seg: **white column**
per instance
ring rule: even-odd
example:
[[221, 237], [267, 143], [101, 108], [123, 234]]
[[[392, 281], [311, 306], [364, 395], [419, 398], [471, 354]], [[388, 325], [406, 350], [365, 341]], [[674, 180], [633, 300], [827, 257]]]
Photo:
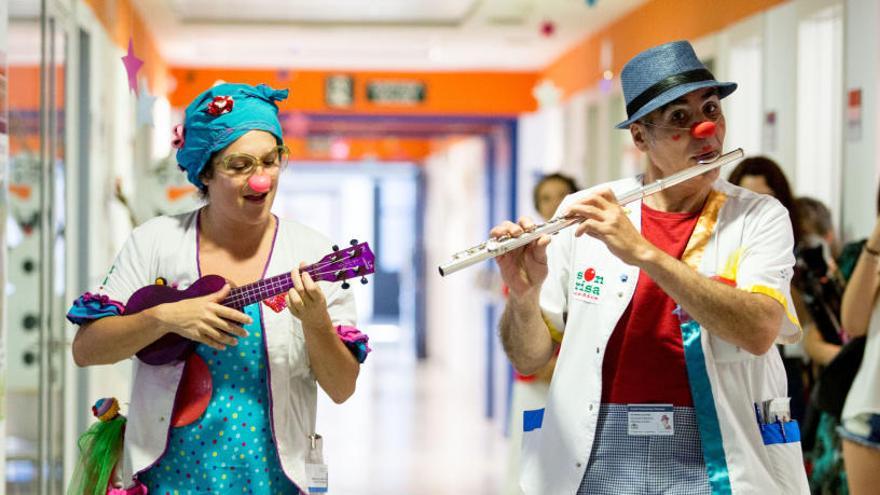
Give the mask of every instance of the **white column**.
[[845, 22], [844, 95], [840, 95], [846, 111], [846, 93], [853, 89], [861, 89], [861, 130], [858, 137], [848, 135], [847, 126], [844, 120], [842, 183], [842, 231], [845, 241], [866, 236], [875, 223], [880, 160], [877, 151], [877, 141], [880, 137], [878, 126], [878, 105], [877, 96], [880, 85], [880, 38], [876, 28], [880, 23], [880, 3], [876, 0], [847, 0], [845, 4]]
[[[763, 61], [762, 146], [763, 152], [778, 163], [783, 169], [791, 182], [795, 181], [797, 152], [796, 151], [797, 55], [797, 11], [794, 2], [787, 2], [769, 10], [764, 15], [763, 46], [764, 56]], [[768, 114], [772, 114], [773, 122], [767, 122]]]

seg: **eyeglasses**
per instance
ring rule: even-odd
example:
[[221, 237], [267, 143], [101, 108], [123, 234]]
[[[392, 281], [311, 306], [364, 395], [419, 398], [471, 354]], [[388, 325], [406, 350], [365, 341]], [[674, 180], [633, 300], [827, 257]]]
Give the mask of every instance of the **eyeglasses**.
[[690, 133], [694, 125], [706, 121], [717, 123], [723, 116], [719, 99], [715, 95], [703, 102], [700, 110], [696, 111], [688, 106], [684, 105], [675, 105], [664, 111], [660, 112], [659, 116], [650, 121], [643, 119], [640, 123], [644, 125], [670, 134], [675, 133]]
[[250, 176], [260, 164], [265, 170], [272, 172], [279, 171], [286, 167], [290, 152], [288, 147], [284, 145], [278, 145], [260, 158], [254, 156], [246, 153], [234, 153], [222, 157], [218, 163], [220, 170], [229, 175], [238, 176]]

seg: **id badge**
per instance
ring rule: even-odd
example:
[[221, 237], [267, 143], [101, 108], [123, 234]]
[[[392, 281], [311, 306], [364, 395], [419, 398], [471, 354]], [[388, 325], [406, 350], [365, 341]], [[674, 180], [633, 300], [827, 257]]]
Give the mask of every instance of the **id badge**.
[[323, 494], [328, 493], [328, 468], [326, 464], [316, 464], [306, 463], [306, 476], [308, 484], [308, 494]]
[[310, 450], [307, 457], [305, 466], [306, 470], [307, 490], [308, 494], [324, 494], [328, 493], [328, 466], [324, 463], [323, 456], [322, 435], [314, 434], [309, 436], [310, 444]]
[[629, 404], [627, 407], [627, 415], [628, 435], [635, 436], [669, 436], [674, 435], [674, 407], [670, 404]]

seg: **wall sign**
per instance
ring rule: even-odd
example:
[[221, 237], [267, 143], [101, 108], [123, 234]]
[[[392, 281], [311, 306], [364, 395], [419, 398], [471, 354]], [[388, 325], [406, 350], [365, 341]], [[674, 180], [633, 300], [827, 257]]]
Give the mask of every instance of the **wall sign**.
[[846, 120], [847, 126], [847, 139], [851, 141], [857, 141], [861, 139], [862, 129], [862, 92], [860, 88], [858, 89], [852, 89], [848, 91], [847, 100]]
[[367, 85], [367, 100], [375, 104], [404, 105], [415, 105], [424, 101], [426, 96], [426, 91], [425, 84], [420, 81], [370, 81]]
[[328, 106], [338, 108], [344, 108], [352, 106], [354, 101], [354, 84], [353, 77], [349, 75], [331, 75], [326, 78], [325, 83], [325, 102]]
[[778, 141], [777, 137], [778, 133], [777, 126], [777, 116], [776, 111], [767, 111], [764, 115], [763, 136], [762, 134], [763, 142], [763, 152], [773, 152], [777, 151], [777, 147]]

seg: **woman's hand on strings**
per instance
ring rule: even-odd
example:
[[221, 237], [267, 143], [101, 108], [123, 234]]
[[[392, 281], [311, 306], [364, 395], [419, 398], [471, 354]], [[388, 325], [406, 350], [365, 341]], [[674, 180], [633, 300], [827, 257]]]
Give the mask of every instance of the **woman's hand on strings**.
[[172, 303], [161, 304], [149, 310], [165, 333], [172, 332], [191, 340], [201, 343], [218, 350], [224, 350], [226, 346], [236, 346], [239, 337], [246, 337], [249, 333], [241, 326], [252, 323], [252, 319], [244, 313], [220, 304], [230, 293], [230, 287], [228, 283], [218, 291], [208, 295]]

